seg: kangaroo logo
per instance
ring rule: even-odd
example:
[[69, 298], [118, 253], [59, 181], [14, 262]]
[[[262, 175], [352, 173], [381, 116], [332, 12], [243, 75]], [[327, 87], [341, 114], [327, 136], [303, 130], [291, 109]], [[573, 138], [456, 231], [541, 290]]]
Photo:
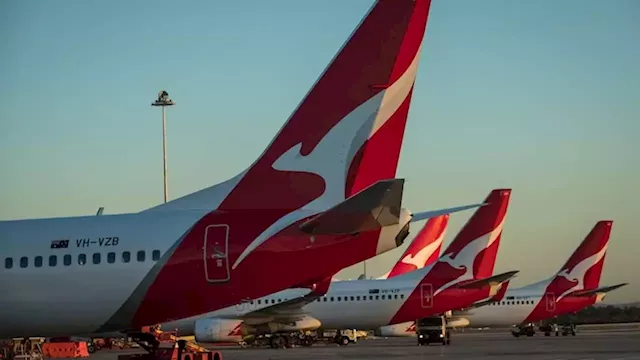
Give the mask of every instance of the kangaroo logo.
[[605, 256], [608, 246], [608, 242], [599, 252], [583, 260], [570, 269], [568, 268], [563, 269], [556, 275], [559, 277], [563, 277], [568, 281], [575, 284], [566, 290], [557, 297], [557, 302], [567, 295], [571, 292], [584, 289], [584, 278], [588, 270], [600, 261]]
[[464, 270], [465, 272], [461, 275], [443, 285], [435, 291], [434, 296], [455, 284], [466, 280], [470, 280], [474, 279], [473, 268], [474, 261], [480, 252], [491, 245], [498, 238], [502, 231], [505, 219], [504, 217], [499, 225], [494, 229], [486, 234], [470, 242], [457, 253], [450, 252], [441, 257], [438, 261], [443, 263], [447, 263], [453, 268], [457, 270]]
[[246, 256], [274, 235], [288, 226], [306, 217], [325, 211], [331, 207], [345, 200], [346, 179], [349, 168], [356, 154], [366, 141], [370, 137], [392, 117], [408, 97], [413, 86], [417, 70], [420, 48], [413, 61], [399, 79], [386, 89], [381, 91], [357, 107], [337, 123], [320, 141], [308, 155], [301, 155], [302, 143], [298, 143], [285, 152], [272, 164], [272, 168], [279, 171], [312, 173], [320, 176], [325, 182], [325, 188], [322, 194], [302, 208], [291, 212], [283, 216], [266, 229], [248, 245], [232, 266], [234, 270]]

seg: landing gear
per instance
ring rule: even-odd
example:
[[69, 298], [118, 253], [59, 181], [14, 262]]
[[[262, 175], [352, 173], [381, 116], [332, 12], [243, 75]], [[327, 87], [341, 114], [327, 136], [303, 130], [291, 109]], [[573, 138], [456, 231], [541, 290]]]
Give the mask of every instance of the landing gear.
[[280, 348], [285, 348], [289, 347], [289, 341], [288, 337], [280, 335], [281, 334], [274, 334], [270, 339], [270, 347], [275, 349]]
[[534, 336], [535, 332], [535, 330], [533, 324], [528, 324], [528, 325], [520, 327], [513, 327], [511, 330], [513, 336], [517, 338], [518, 337], [522, 335], [526, 335], [526, 336], [530, 337]]

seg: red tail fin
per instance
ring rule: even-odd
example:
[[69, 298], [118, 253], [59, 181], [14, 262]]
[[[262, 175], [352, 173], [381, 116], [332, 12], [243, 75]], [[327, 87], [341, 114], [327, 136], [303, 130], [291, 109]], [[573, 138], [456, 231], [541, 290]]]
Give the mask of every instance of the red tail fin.
[[[455, 259], [455, 263], [462, 265], [469, 266], [473, 263], [473, 272], [474, 278], [484, 278], [492, 275], [502, 232], [502, 228], [505, 220], [511, 192], [511, 189], [496, 189], [491, 192], [484, 202], [488, 204], [478, 209], [456, 236], [441, 258], [446, 258]], [[459, 259], [461, 255], [465, 259]]]
[[378, 0], [265, 151], [246, 173], [220, 206], [220, 209], [271, 209], [276, 203], [280, 208], [291, 210], [303, 207], [324, 207], [335, 204], [380, 180], [395, 177], [423, 37], [430, 4], [430, 0]]
[[448, 223], [449, 214], [439, 216], [434, 218], [430, 218], [425, 225], [416, 236], [410, 244], [399, 260], [385, 278], [390, 278], [399, 275], [427, 266], [433, 263], [438, 259]]
[[[561, 277], [571, 282], [579, 282], [575, 289], [577, 290], [597, 288], [599, 284], [613, 221], [599, 221], [581, 243], [557, 274], [556, 277]], [[579, 286], [582, 281], [583, 286]]]

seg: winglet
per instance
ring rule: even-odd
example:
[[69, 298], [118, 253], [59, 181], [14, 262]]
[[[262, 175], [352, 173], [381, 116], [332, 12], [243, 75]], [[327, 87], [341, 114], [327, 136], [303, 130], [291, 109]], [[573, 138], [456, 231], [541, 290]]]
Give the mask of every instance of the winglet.
[[381, 228], [385, 226], [394, 225], [399, 223], [404, 181], [404, 179], [389, 179], [379, 181], [348, 198], [344, 201], [306, 221], [300, 225], [299, 229], [306, 234], [345, 235]]

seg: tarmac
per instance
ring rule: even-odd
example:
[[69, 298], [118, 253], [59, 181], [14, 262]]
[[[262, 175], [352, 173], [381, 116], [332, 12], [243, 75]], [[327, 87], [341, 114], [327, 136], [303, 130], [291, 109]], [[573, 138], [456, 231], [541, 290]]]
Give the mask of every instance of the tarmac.
[[[640, 331], [603, 331], [597, 330], [580, 332], [575, 336], [554, 336], [546, 337], [540, 333], [532, 337], [514, 338], [508, 330], [489, 332], [476, 332], [452, 333], [451, 345], [447, 346], [438, 345], [418, 346], [415, 338], [381, 338], [361, 340], [354, 344], [344, 346], [317, 344], [308, 348], [271, 349], [243, 348], [232, 346], [219, 348], [225, 360], [253, 359], [258, 360], [275, 360], [298, 359], [312, 360], [327, 359], [347, 359], [351, 360], [366, 359], [422, 359], [427, 358], [454, 359], [510, 359], [523, 360], [527, 359], [554, 360], [640, 360]], [[101, 350], [90, 356], [90, 360], [116, 360], [118, 354], [132, 353], [124, 350], [116, 351]]]

